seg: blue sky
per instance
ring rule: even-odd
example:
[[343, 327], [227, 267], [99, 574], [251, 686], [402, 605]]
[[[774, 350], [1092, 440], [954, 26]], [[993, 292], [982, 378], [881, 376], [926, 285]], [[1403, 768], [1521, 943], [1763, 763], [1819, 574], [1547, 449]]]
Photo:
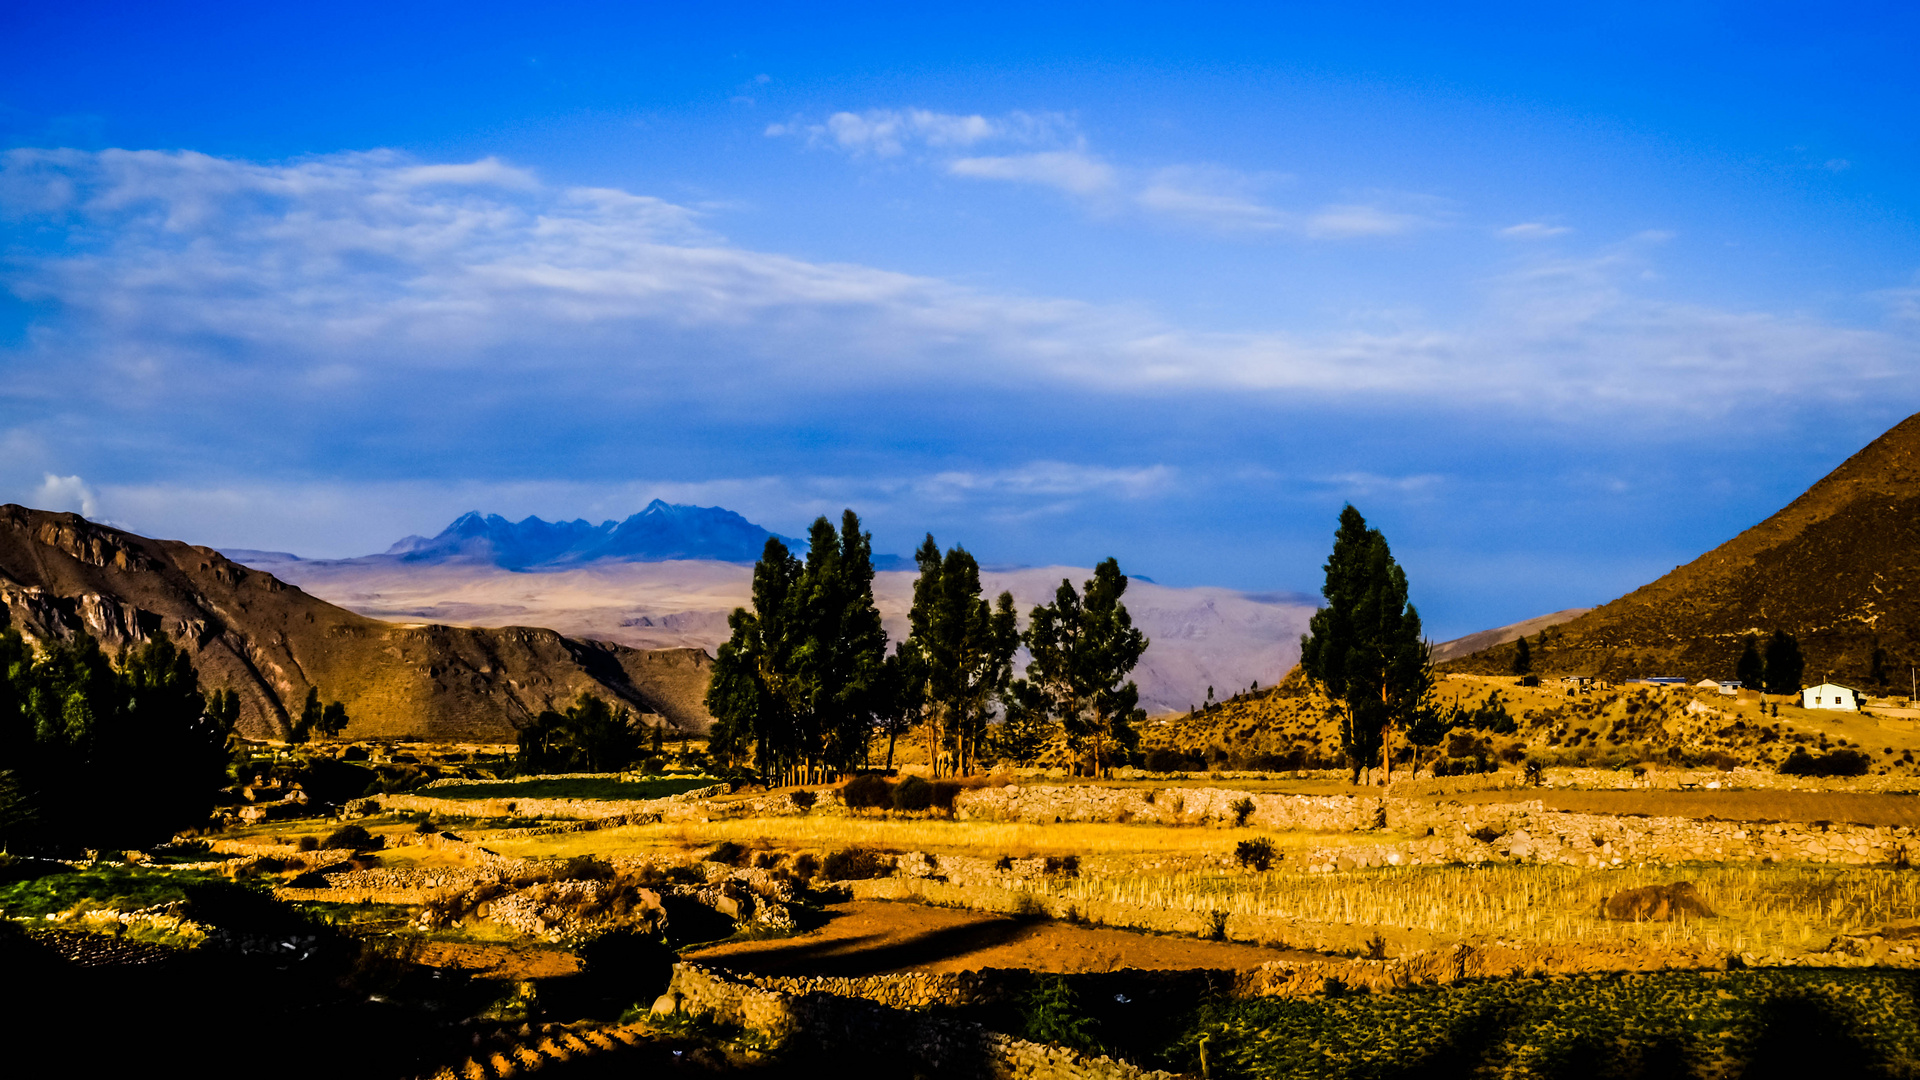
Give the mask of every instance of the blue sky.
[[654, 498], [730, 506], [783, 533], [851, 504], [895, 552], [929, 529], [995, 563], [1090, 562], [1109, 554], [1161, 582], [1314, 592], [1339, 505], [1350, 499], [1388, 534], [1434, 634], [1445, 636], [1619, 595], [1756, 522], [1920, 404], [1920, 140], [1915, 123], [1920, 18], [1895, 6], [1609, 5], [1605, 13], [1543, 13], [1534, 6], [1051, 7], [962, 7], [931, 15], [890, 7], [626, 5], [111, 6], [9, 5], [0, 27], [0, 496], [199, 542], [346, 556], [442, 526], [460, 511], [622, 518]]

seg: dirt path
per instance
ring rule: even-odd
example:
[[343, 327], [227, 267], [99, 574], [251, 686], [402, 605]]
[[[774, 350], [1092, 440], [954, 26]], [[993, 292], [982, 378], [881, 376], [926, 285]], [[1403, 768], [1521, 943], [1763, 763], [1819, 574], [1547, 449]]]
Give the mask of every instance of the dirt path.
[[1614, 791], [1579, 791], [1548, 788], [1469, 792], [1446, 798], [1465, 803], [1506, 803], [1539, 800], [1549, 809], [1602, 814], [1636, 814], [1749, 821], [1762, 820], [1811, 822], [1824, 821], [1880, 826], [1920, 826], [1920, 796], [1904, 794], [1746, 790], [1724, 791], [1622, 790]]
[[722, 945], [686, 954], [686, 958], [755, 974], [857, 976], [905, 971], [943, 972], [997, 968], [1021, 968], [1058, 973], [1111, 971], [1123, 968], [1178, 970], [1201, 968], [1244, 969], [1275, 960], [1308, 958], [1309, 954], [1245, 944], [1149, 934], [898, 902], [867, 900], [830, 905], [828, 924], [793, 938]]

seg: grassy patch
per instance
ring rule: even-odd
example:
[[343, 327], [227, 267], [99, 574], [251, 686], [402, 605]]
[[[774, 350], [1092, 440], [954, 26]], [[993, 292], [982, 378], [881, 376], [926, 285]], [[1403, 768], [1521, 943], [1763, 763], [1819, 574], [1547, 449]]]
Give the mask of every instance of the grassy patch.
[[13, 918], [36, 918], [80, 907], [129, 911], [187, 899], [187, 889], [196, 884], [224, 881], [218, 873], [203, 871], [171, 871], [102, 863], [92, 868], [0, 885], [0, 914]]
[[424, 797], [458, 800], [517, 798], [536, 799], [636, 800], [661, 798], [717, 784], [718, 780], [707, 777], [665, 777], [634, 781], [624, 781], [610, 777], [481, 782], [445, 786], [413, 793]]
[[1742, 1074], [1752, 1065], [1767, 1075], [1911, 1075], [1920, 1057], [1920, 1022], [1914, 1006], [1920, 975], [1908, 972], [1755, 971], [1724, 974], [1665, 973], [1552, 980], [1497, 980], [1376, 995], [1343, 995], [1304, 1000], [1220, 1000], [1201, 1006], [1188, 1029], [1161, 1053], [1166, 1063], [1196, 1074], [1257, 1080], [1286, 1078], [1490, 1075], [1536, 1077]]

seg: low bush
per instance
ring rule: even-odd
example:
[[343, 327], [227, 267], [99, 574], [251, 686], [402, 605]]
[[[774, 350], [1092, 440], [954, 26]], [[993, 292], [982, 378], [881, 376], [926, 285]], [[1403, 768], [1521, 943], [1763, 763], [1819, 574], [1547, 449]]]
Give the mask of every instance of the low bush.
[[1205, 767], [1203, 762], [1197, 757], [1171, 748], [1157, 748], [1147, 752], [1145, 759], [1145, 770], [1152, 772], [1178, 772], [1199, 771]]
[[1077, 1050], [1090, 1051], [1095, 1048], [1094, 1021], [1084, 1010], [1075, 991], [1065, 978], [1057, 975], [1040, 977], [1022, 1002], [1023, 1037], [1036, 1042], [1057, 1044]]
[[562, 864], [557, 876], [563, 880], [584, 880], [605, 881], [613, 879], [616, 875], [616, 871], [612, 864], [598, 859], [591, 855], [582, 855], [569, 858]]
[[1229, 809], [1234, 815], [1234, 823], [1236, 827], [1244, 827], [1249, 819], [1256, 809], [1256, 805], [1250, 797], [1243, 796], [1229, 805]]
[[928, 809], [932, 805], [934, 790], [932, 784], [917, 776], [908, 776], [895, 786], [893, 792], [893, 805], [896, 810], [907, 811], [920, 811]]
[[1263, 872], [1270, 869], [1276, 854], [1272, 840], [1267, 837], [1259, 837], [1248, 840], [1241, 841], [1235, 846], [1235, 859], [1241, 867]]
[[[892, 859], [886, 856], [863, 848], [849, 848], [833, 852], [826, 857], [821, 868], [822, 875], [830, 880], [864, 880], [888, 876], [892, 871]], [[796, 871], [799, 867], [799, 860], [796, 860]]]
[[1872, 762], [1868, 755], [1855, 750], [1839, 749], [1823, 755], [1811, 755], [1803, 748], [1796, 748], [1777, 770], [1781, 775], [1832, 777], [1847, 777], [1864, 775]]
[[749, 856], [749, 850], [744, 846], [733, 841], [723, 841], [705, 857], [705, 861], [737, 866], [743, 865]]
[[957, 796], [967, 787], [959, 782], [943, 780], [931, 783], [931, 807], [952, 812]]
[[848, 781], [842, 791], [842, 798], [849, 809], [886, 809], [893, 805], [893, 785], [885, 778], [877, 774], [863, 774]]
[[819, 859], [813, 853], [802, 853], [793, 858], [792, 871], [797, 877], [804, 881], [808, 881], [818, 876], [820, 869]]
[[384, 840], [371, 834], [361, 825], [349, 823], [336, 829], [325, 838], [321, 846], [328, 849], [350, 848], [357, 851], [377, 849], [383, 846]]

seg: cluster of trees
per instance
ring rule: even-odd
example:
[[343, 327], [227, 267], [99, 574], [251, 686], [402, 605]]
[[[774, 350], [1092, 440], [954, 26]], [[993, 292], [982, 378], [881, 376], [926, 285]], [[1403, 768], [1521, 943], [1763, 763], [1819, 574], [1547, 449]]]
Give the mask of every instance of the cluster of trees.
[[[892, 652], [873, 599], [871, 538], [848, 509], [837, 532], [824, 516], [812, 525], [805, 561], [770, 537], [753, 575], [753, 609], [736, 609], [728, 619], [732, 634], [719, 651], [706, 704], [715, 718], [708, 749], [722, 761], [750, 757], [763, 775], [787, 783], [821, 779], [863, 767], [875, 731], [888, 735], [888, 767], [899, 736], [920, 729], [937, 776], [970, 773], [989, 757], [1029, 761], [1057, 745], [1085, 755], [1089, 768], [1103, 772], [1137, 745], [1138, 691], [1126, 678], [1148, 644], [1120, 602], [1128, 583], [1114, 559], [1103, 561], [1081, 591], [1063, 580], [1053, 602], [1033, 608], [1023, 633], [1010, 592], [990, 601], [983, 595], [978, 562], [961, 546], [943, 552], [930, 534], [919, 548], [908, 636]], [[1024, 678], [1013, 677], [1015, 653], [1024, 645], [1032, 655]]]
[[1805, 662], [1798, 643], [1793, 634], [1776, 630], [1767, 641], [1763, 654], [1755, 639], [1747, 637], [1742, 654], [1736, 664], [1736, 677], [1744, 687], [1760, 689], [1773, 694], [1797, 694], [1801, 689]]
[[343, 703], [337, 700], [322, 706], [318, 688], [310, 686], [299, 715], [293, 721], [290, 732], [289, 742], [293, 744], [305, 744], [316, 731], [326, 738], [334, 738], [341, 734], [349, 723], [349, 718]]
[[[519, 732], [515, 769], [522, 775], [576, 772], [612, 772], [625, 769], [644, 754], [644, 728], [625, 706], [614, 707], [596, 695], [583, 694], [563, 713], [548, 708]], [[658, 729], [654, 729], [656, 751], [658, 747]]]
[[68, 641], [52, 643], [37, 655], [16, 629], [0, 630], [0, 844], [9, 849], [119, 848], [144, 845], [207, 822], [216, 790], [227, 783], [228, 741], [239, 715], [239, 699], [229, 690], [202, 695], [191, 659], [163, 637], [112, 660], [84, 631]]

